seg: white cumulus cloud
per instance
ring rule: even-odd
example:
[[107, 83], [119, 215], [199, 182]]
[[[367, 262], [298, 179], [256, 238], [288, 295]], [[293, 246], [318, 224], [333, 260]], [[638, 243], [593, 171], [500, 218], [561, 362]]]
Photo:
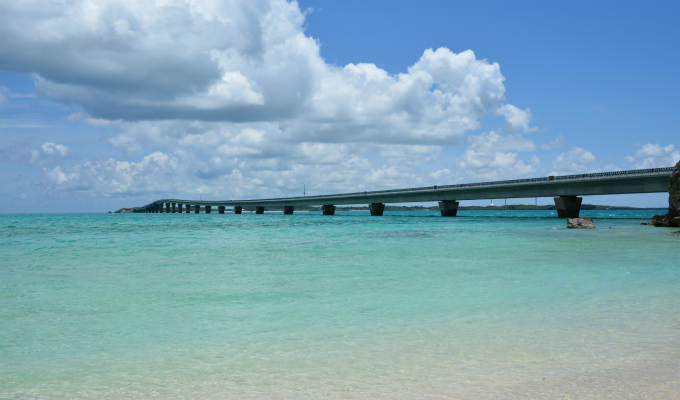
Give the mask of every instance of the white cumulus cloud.
[[44, 154], [51, 155], [57, 155], [63, 157], [67, 156], [68, 152], [68, 147], [64, 145], [50, 142], [45, 142], [41, 145], [41, 149]]
[[[140, 1], [126, 0], [66, 0], [58, 2], [29, 1], [5, 2], [0, 9], [0, 69], [33, 74], [39, 95], [78, 107], [68, 120], [117, 131], [107, 142], [128, 154], [101, 160], [83, 160], [46, 171], [47, 177], [61, 188], [86, 190], [110, 196], [194, 193], [218, 196], [287, 194], [304, 183], [309, 189], [327, 191], [385, 187], [423, 183], [416, 168], [439, 159], [445, 146], [467, 146], [462, 159], [453, 162], [457, 169], [468, 168], [472, 177], [509, 177], [528, 174], [537, 169], [538, 159], [521, 154], [535, 151], [535, 145], [521, 134], [532, 130], [531, 111], [506, 102], [505, 78], [498, 63], [478, 58], [471, 49], [456, 53], [444, 47], [423, 50], [404, 71], [389, 71], [371, 63], [328, 64], [321, 56], [319, 42], [304, 32], [305, 15], [296, 2], [281, 0], [229, 0], [202, 2], [188, 0]], [[514, 134], [486, 133], [465, 137], [480, 128], [486, 118], [502, 119]], [[64, 157], [68, 152], [66, 146], [45, 142], [42, 153]]]
[[642, 146], [632, 155], [626, 157], [626, 160], [635, 168], [652, 168], [674, 166], [680, 159], [680, 149], [673, 144], [663, 146], [658, 144], [649, 143]]
[[520, 153], [534, 152], [536, 148], [534, 142], [518, 134], [504, 135], [499, 132], [491, 131], [468, 137], [468, 142], [465, 152], [456, 164], [458, 168], [467, 171], [469, 175], [476, 178], [493, 179], [525, 176], [536, 171], [539, 161], [534, 155], [522, 160]]
[[552, 164], [554, 171], [552, 174], [563, 174], [580, 173], [593, 172], [596, 158], [592, 152], [580, 147], [574, 147], [566, 152], [560, 154], [553, 160]]

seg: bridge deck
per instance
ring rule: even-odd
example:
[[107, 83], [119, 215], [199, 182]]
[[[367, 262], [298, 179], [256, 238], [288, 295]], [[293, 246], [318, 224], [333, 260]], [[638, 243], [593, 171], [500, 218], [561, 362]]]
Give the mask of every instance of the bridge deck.
[[149, 208], [167, 202], [182, 204], [222, 206], [240, 206], [246, 209], [250, 209], [256, 206], [272, 207], [295, 206], [309, 206], [329, 204], [338, 205], [354, 204], [427, 202], [431, 201], [542, 197], [573, 195], [596, 195], [664, 192], [668, 190], [670, 178], [674, 167], [647, 169], [523, 179], [438, 186], [346, 193], [315, 196], [239, 200], [207, 200], [161, 199], [139, 208]]

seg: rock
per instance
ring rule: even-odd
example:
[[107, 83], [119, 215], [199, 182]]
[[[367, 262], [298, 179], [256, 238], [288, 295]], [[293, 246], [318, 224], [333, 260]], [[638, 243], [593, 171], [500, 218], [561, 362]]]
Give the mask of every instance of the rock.
[[594, 229], [595, 227], [592, 218], [588, 217], [584, 217], [580, 218], [567, 218], [567, 228], [574, 229]]
[[640, 225], [652, 225], [652, 222], [650, 221], [642, 221], [641, 220]]
[[669, 190], [669, 214], [668, 212], [669, 220], [672, 222], [675, 217], [680, 217], [680, 160], [676, 165], [673, 173], [671, 179]]
[[655, 215], [651, 221], [651, 224], [658, 227], [680, 227], [680, 161], [678, 161], [672, 174], [669, 187], [669, 209], [668, 214], [662, 215]]
[[658, 227], [665, 227], [669, 226], [669, 219], [667, 214], [662, 214], [664, 215], [655, 215], [650, 222], [650, 224], [655, 226]]

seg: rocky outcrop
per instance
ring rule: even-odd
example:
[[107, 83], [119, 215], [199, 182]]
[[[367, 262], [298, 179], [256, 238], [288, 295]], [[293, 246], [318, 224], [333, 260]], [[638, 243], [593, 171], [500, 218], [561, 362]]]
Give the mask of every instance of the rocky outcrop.
[[580, 218], [567, 218], [567, 228], [572, 229], [594, 229], [595, 227], [592, 218], [588, 217], [584, 217]]
[[663, 227], [680, 227], [680, 160], [676, 165], [673, 174], [672, 173], [669, 189], [669, 210], [667, 214], [659, 215], [654, 216], [651, 221], [651, 225]]

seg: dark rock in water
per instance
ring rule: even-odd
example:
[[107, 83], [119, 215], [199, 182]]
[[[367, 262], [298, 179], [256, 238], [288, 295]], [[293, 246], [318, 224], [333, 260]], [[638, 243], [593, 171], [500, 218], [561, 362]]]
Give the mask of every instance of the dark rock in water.
[[662, 214], [664, 215], [655, 215], [650, 222], [650, 224], [655, 226], [658, 227], [666, 227], [670, 226], [670, 221], [667, 214]]
[[567, 218], [567, 228], [572, 229], [594, 229], [595, 227], [592, 218], [588, 217], [584, 217], [580, 218]]
[[680, 161], [678, 161], [673, 172], [669, 189], [669, 217], [672, 223], [675, 218], [680, 217]]
[[641, 220], [640, 225], [652, 225], [652, 222], [650, 221], [642, 221]]
[[669, 209], [668, 214], [662, 215], [655, 215], [651, 221], [651, 224], [658, 227], [680, 227], [680, 160], [676, 165], [671, 177], [669, 189]]

